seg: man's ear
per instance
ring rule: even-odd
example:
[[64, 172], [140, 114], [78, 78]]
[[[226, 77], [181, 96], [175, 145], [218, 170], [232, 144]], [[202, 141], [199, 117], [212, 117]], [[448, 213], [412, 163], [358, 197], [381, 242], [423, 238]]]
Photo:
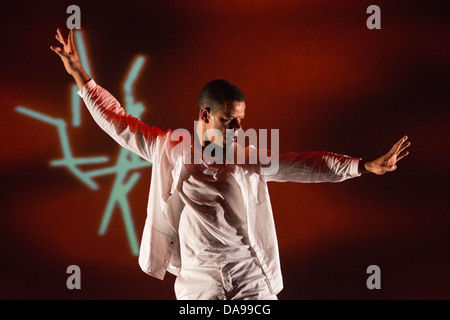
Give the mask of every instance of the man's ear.
[[202, 108], [200, 112], [200, 116], [199, 116], [201, 121], [205, 121], [203, 122], [209, 123], [210, 113], [210, 108], [208, 107], [204, 108]]

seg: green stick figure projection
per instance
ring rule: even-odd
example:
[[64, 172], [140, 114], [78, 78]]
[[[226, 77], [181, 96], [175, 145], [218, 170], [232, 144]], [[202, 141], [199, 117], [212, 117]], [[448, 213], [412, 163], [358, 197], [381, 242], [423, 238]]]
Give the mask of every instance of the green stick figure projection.
[[[64, 166], [77, 178], [93, 190], [98, 190], [98, 185], [93, 179], [100, 176], [115, 174], [115, 178], [98, 231], [99, 235], [104, 235], [107, 231], [114, 209], [119, 208], [121, 212], [130, 248], [133, 255], [138, 255], [139, 247], [128, 199], [128, 195], [140, 177], [141, 173], [131, 171], [151, 166], [149, 162], [143, 160], [135, 154], [121, 147], [115, 165], [86, 172], [78, 167], [82, 165], [105, 163], [109, 161], [109, 157], [104, 156], [88, 157], [77, 157], [73, 156], [67, 129], [68, 124], [66, 120], [52, 117], [23, 106], [16, 106], [14, 111], [56, 127], [62, 152], [62, 158], [50, 162], [50, 166]], [[132, 62], [123, 84], [123, 89], [126, 112], [138, 118], [145, 109], [143, 104], [135, 100], [133, 88], [139, 74], [145, 62], [145, 56], [137, 55]], [[71, 94], [72, 126], [77, 127], [81, 125], [81, 100], [77, 93], [77, 85], [71, 85]], [[88, 73], [92, 74], [90, 70], [82, 34], [77, 31], [75, 37], [80, 58]]]

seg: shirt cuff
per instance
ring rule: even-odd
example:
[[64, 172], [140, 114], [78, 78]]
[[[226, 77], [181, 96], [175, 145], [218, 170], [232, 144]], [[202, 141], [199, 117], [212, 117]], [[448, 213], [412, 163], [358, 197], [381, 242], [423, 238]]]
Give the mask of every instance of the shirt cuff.
[[359, 162], [363, 160], [360, 158], [353, 158], [350, 165], [351, 166], [350, 169], [349, 175], [352, 177], [356, 177], [361, 176], [361, 173], [358, 172]]
[[88, 92], [90, 91], [97, 86], [96, 82], [91, 78], [77, 93], [80, 97], [84, 99]]

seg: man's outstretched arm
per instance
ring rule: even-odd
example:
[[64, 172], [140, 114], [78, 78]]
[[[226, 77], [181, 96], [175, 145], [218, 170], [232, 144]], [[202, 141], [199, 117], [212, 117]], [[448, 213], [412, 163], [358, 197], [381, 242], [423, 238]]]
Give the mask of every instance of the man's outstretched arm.
[[350, 157], [329, 152], [308, 152], [296, 153], [294, 152], [280, 155], [278, 165], [264, 171], [263, 175], [265, 175], [267, 181], [290, 182], [303, 182], [307, 183], [316, 182], [339, 182], [351, 178], [359, 176], [363, 173], [371, 172], [379, 175], [396, 170], [398, 161], [410, 153], [406, 150], [411, 144], [407, 140], [406, 135], [396, 143], [388, 153], [372, 161], [364, 162], [359, 158]]

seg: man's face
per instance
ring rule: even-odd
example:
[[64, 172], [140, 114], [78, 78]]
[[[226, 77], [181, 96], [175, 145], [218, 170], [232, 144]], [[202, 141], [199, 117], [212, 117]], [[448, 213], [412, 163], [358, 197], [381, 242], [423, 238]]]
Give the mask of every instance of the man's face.
[[[217, 145], [225, 147], [226, 145], [226, 139], [227, 129], [237, 130], [242, 128], [242, 121], [245, 115], [245, 102], [231, 101], [226, 101], [224, 104], [224, 109], [214, 113], [208, 112], [208, 122], [205, 121], [205, 116], [201, 114], [201, 118], [206, 130], [211, 129], [215, 129], [221, 132], [222, 136], [222, 141], [218, 141], [214, 136], [214, 141]], [[210, 131], [206, 133], [207, 138], [211, 141], [213, 135]]]

